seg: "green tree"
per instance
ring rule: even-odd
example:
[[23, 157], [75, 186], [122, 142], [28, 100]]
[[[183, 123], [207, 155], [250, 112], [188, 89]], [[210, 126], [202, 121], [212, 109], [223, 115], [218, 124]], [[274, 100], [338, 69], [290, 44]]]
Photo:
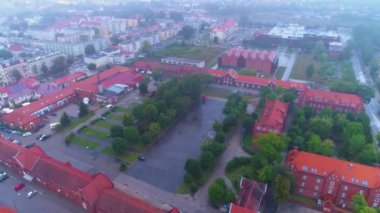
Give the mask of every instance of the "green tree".
[[133, 126], [128, 126], [124, 128], [123, 133], [123, 138], [128, 142], [132, 143], [136, 143], [140, 141], [140, 134], [137, 128]]
[[152, 51], [152, 47], [150, 43], [148, 41], [144, 41], [141, 47], [140, 51], [145, 54], [148, 55], [150, 55]]
[[334, 152], [335, 146], [333, 141], [329, 139], [325, 139], [322, 143], [320, 147], [319, 153], [322, 155], [328, 156], [332, 156], [333, 152]]
[[133, 117], [131, 113], [125, 113], [123, 116], [123, 121], [122, 121], [124, 126], [126, 126], [133, 125], [134, 121], [133, 123]]
[[118, 125], [115, 125], [111, 127], [110, 132], [110, 136], [116, 138], [122, 138], [123, 136], [123, 132], [124, 130], [122, 126]]
[[144, 81], [139, 84], [139, 88], [140, 94], [145, 95], [148, 91], [148, 86], [146, 82]]
[[189, 25], [184, 25], [186, 26], [183, 26], [181, 30], [177, 33], [185, 40], [189, 40], [193, 38], [195, 34], [195, 29]]
[[370, 165], [372, 165], [378, 162], [377, 160], [380, 156], [380, 155], [378, 155], [376, 151], [372, 145], [370, 144], [366, 144], [368, 145], [365, 145], [358, 155], [357, 157], [357, 161], [360, 163]]
[[323, 116], [324, 117], [319, 116], [312, 118], [310, 121], [311, 131], [315, 133], [321, 137], [322, 138], [326, 138], [330, 135], [333, 123], [331, 117]]
[[159, 123], [155, 122], [152, 122], [149, 127], [149, 131], [152, 137], [153, 139], [154, 137], [154, 139], [158, 137], [161, 131], [161, 127]]
[[96, 68], [96, 64], [92, 63], [89, 63], [87, 66], [88, 69], [92, 71], [96, 70], [97, 66]]
[[311, 64], [310, 63], [307, 67], [306, 71], [306, 75], [309, 80], [313, 75], [314, 73], [314, 66]]
[[199, 161], [192, 159], [188, 159], [186, 162], [185, 166], [185, 170], [195, 178], [197, 179], [201, 177], [201, 167]]
[[215, 156], [212, 152], [208, 151], [204, 151], [206, 152], [202, 152], [200, 158], [200, 164], [203, 169], [207, 169], [212, 167], [214, 165], [216, 158]]
[[314, 59], [321, 61], [322, 59], [322, 55], [326, 53], [326, 49], [324, 44], [323, 41], [317, 41], [315, 44], [313, 51], [312, 51]]
[[66, 71], [67, 67], [66, 58], [64, 56], [61, 56], [57, 57], [57, 58], [53, 60], [53, 63], [51, 67], [51, 72], [58, 73], [60, 73]]
[[352, 196], [351, 201], [351, 207], [354, 213], [361, 213], [362, 210], [366, 207], [368, 207], [368, 205], [363, 195], [359, 194]]
[[88, 55], [92, 55], [96, 53], [96, 50], [93, 44], [90, 44], [86, 46], [85, 49], [85, 55], [90, 56]]
[[307, 143], [307, 150], [308, 152], [319, 153], [321, 144], [321, 140], [319, 136], [315, 134], [312, 134], [312, 135]]
[[231, 202], [235, 199], [235, 197], [232, 192], [228, 189], [223, 179], [221, 178], [217, 178], [210, 186], [208, 190], [208, 195], [210, 203], [215, 206], [223, 204], [227, 204]]
[[157, 69], [152, 72], [152, 77], [155, 81], [159, 81], [162, 77], [163, 75], [163, 71], [159, 69]]
[[238, 73], [242, 75], [252, 76], [256, 76], [257, 74], [253, 69], [247, 68], [243, 68], [239, 70]]
[[118, 35], [112, 35], [110, 38], [111, 43], [114, 45], [116, 45], [122, 42], [122, 41]]
[[215, 135], [215, 142], [222, 143], [226, 142], [225, 141], [225, 134], [221, 131], [217, 131]]
[[88, 115], [89, 114], [89, 110], [87, 106], [87, 105], [82, 102], [80, 102], [79, 111], [79, 117], [83, 117]]
[[159, 123], [162, 128], [164, 129], [169, 126], [172, 122], [171, 118], [167, 115], [164, 113], [160, 113], [158, 120]]
[[17, 83], [22, 77], [21, 73], [17, 70], [12, 70], [12, 74], [13, 80], [14, 78]]
[[67, 113], [65, 112], [64, 112], [61, 117], [60, 120], [60, 124], [62, 127], [66, 127], [70, 124], [71, 120]]
[[124, 154], [127, 150], [127, 143], [121, 138], [115, 138], [112, 142], [112, 146], [113, 150], [117, 155], [121, 155]]
[[290, 181], [286, 178], [280, 175], [277, 175], [274, 182], [274, 195], [277, 202], [277, 203], [281, 203], [287, 199], [290, 195]]

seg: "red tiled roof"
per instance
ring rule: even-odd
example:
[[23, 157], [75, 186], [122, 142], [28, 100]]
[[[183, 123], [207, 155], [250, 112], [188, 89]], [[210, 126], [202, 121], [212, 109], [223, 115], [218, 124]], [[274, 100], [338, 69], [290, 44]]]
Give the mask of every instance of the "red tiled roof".
[[39, 85], [41, 83], [33, 77], [28, 77], [30, 78], [24, 78], [20, 79], [19, 83], [22, 83], [26, 85], [27, 87], [32, 88]]
[[88, 202], [93, 206], [96, 201], [96, 200], [101, 192], [105, 189], [111, 188], [113, 187], [113, 183], [112, 182], [107, 176], [102, 173], [101, 173], [97, 175], [96, 175], [90, 183], [81, 189], [83, 195]]
[[239, 206], [235, 204], [231, 204], [230, 206], [229, 213], [259, 213], [256, 211], [250, 210]]
[[237, 25], [237, 22], [233, 20], [228, 20], [223, 23], [224, 24], [219, 25], [215, 25], [211, 27], [212, 32], [213, 31], [217, 31], [217, 30], [221, 31], [225, 31], [230, 28], [231, 28]]
[[226, 51], [224, 54], [229, 56], [233, 56], [237, 58], [241, 56], [242, 56], [245, 58], [255, 59], [258, 58], [261, 60], [265, 60], [266, 59], [272, 62], [276, 59], [277, 55], [278, 54], [274, 51], [269, 51], [263, 50], [265, 51], [254, 49], [256, 50], [241, 48], [243, 47], [235, 47]]
[[320, 101], [324, 100], [328, 102], [338, 102], [339, 104], [354, 105], [363, 105], [361, 98], [359, 96], [351, 94], [341, 93], [323, 90], [319, 90], [311, 89], [303, 93], [302, 98], [309, 99], [320, 100]]
[[243, 177], [242, 177], [240, 185], [240, 191], [238, 196], [235, 202], [236, 205], [246, 209], [251, 210], [250, 212], [255, 212], [260, 210], [260, 207], [264, 196], [267, 190], [267, 184], [262, 183], [247, 179]]
[[70, 191], [76, 191], [90, 183], [92, 179], [92, 176], [80, 170], [73, 167], [68, 163], [63, 163], [46, 155], [38, 159], [33, 168], [31, 172], [32, 174], [41, 178], [63, 189]]
[[0, 162], [8, 161], [12, 159], [19, 151], [24, 149], [24, 148], [18, 145], [4, 139], [5, 138], [0, 137]]
[[102, 192], [97, 201], [95, 205], [96, 209], [104, 213], [161, 213], [166, 212], [149, 204], [139, 199], [128, 194], [123, 193], [115, 189], [107, 189]]
[[265, 103], [264, 108], [261, 114], [260, 119], [259, 121], [255, 123], [254, 128], [254, 132], [256, 132], [258, 126], [262, 128], [265, 127], [272, 130], [277, 132], [275, 133], [281, 133], [285, 124], [287, 114], [289, 105], [286, 103], [276, 100], [267, 100]]
[[10, 51], [13, 52], [17, 52], [22, 51], [23, 47], [22, 45], [16, 44], [11, 44], [9, 48]]
[[70, 82], [72, 82], [79, 78], [87, 76], [86, 75], [86, 73], [80, 71], [78, 72], [72, 73], [64, 76], [53, 81], [54, 84], [58, 85]]
[[294, 149], [289, 152], [287, 158], [287, 164], [294, 165], [295, 169], [299, 171], [311, 173], [322, 176], [328, 176], [333, 173], [336, 173], [339, 179], [352, 184], [357, 185], [364, 186], [370, 188], [376, 188], [380, 187], [380, 168], [360, 164], [342, 160], [336, 158], [328, 157], [316, 154], [300, 151]]
[[118, 73], [102, 82], [102, 84], [103, 88], [107, 88], [115, 84], [119, 84], [134, 85], [142, 81], [142, 75], [138, 73], [130, 72], [124, 72], [122, 73]]

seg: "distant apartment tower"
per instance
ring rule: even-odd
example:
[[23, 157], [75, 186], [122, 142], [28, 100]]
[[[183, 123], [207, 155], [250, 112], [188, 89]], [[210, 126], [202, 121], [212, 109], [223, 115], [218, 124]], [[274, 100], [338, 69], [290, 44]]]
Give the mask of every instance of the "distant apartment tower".
[[104, 49], [107, 47], [107, 43], [105, 39], [101, 38], [99, 38], [90, 41], [73, 43], [63, 42], [49, 42], [45, 43], [45, 47], [47, 50], [54, 51], [59, 51], [69, 56], [76, 57], [82, 55], [84, 55], [85, 51], [85, 47], [88, 45], [92, 45], [94, 46], [96, 51], [99, 51]]
[[50, 68], [53, 64], [54, 60], [60, 57], [67, 57], [61, 52], [43, 52], [30, 59], [27, 60], [29, 68], [31, 71], [32, 76], [36, 76], [37, 75], [42, 74], [42, 68], [44, 64], [47, 68]]
[[5, 60], [0, 62], [0, 82], [3, 84], [8, 84], [16, 82], [15, 73], [15, 72], [19, 72], [23, 78], [34, 76], [33, 75], [28, 65], [28, 63], [25, 59], [21, 58], [13, 58], [11, 59]]

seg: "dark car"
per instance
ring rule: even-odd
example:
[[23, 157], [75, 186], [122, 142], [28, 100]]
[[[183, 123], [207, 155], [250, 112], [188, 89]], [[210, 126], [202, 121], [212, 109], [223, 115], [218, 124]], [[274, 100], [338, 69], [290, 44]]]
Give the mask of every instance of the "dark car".
[[53, 112], [55, 113], [51, 113], [51, 116], [57, 116], [57, 113]]
[[140, 161], [145, 161], [147, 159], [143, 156], [139, 156], [138, 159]]
[[42, 141], [44, 141], [51, 137], [51, 135], [49, 134], [45, 135], [42, 135], [39, 140]]
[[5, 180], [9, 177], [6, 172], [2, 171], [0, 173], [0, 182], [4, 181]]
[[42, 134], [41, 134], [37, 136], [36, 139], [36, 140], [40, 140], [40, 138], [44, 135]]

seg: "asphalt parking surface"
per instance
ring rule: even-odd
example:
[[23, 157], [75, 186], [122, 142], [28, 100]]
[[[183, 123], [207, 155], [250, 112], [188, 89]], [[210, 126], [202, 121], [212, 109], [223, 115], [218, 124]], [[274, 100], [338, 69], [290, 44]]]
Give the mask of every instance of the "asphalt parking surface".
[[[38, 184], [39, 183], [30, 182], [18, 176], [5, 167], [0, 166], [0, 171], [6, 171], [10, 177], [4, 181], [0, 182], [0, 205], [6, 206], [13, 209], [18, 213], [44, 212], [71, 213], [84, 213], [85, 211], [80, 206], [75, 204], [71, 201], [60, 195]], [[16, 192], [14, 189], [15, 186], [21, 182], [25, 183], [25, 187], [20, 190]], [[30, 198], [26, 197], [28, 192], [32, 190], [37, 190], [37, 194]]]
[[197, 158], [200, 154], [200, 147], [210, 130], [212, 130], [212, 126], [215, 120], [221, 121], [224, 117], [222, 110], [225, 103], [219, 100], [208, 100], [206, 104], [202, 104], [199, 108], [191, 112], [181, 121], [168, 132], [146, 155], [146, 161], [141, 162], [137, 162], [128, 168], [128, 174], [138, 179], [162, 189], [171, 192], [175, 192], [182, 182], [185, 173], [184, 168], [185, 163], [188, 158]]

